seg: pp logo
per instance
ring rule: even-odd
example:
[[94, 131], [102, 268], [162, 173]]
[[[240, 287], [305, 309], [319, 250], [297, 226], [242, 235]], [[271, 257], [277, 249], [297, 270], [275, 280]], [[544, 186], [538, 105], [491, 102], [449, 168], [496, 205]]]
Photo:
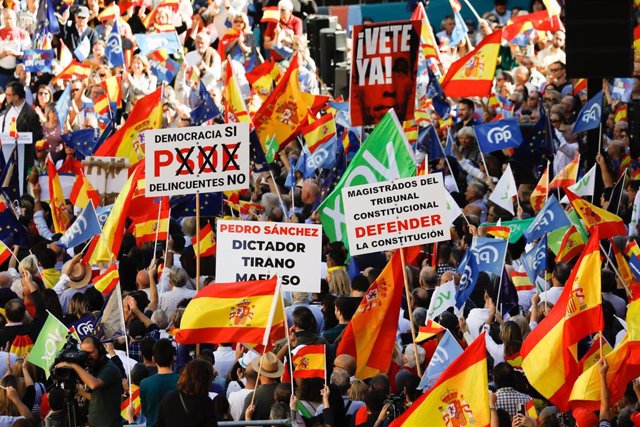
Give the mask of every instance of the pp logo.
[[319, 147], [311, 156], [307, 157], [306, 164], [308, 169], [316, 169], [322, 165], [329, 155], [328, 151], [323, 147]]
[[118, 35], [114, 34], [115, 35], [110, 35], [107, 40], [107, 49], [110, 49], [114, 54], [118, 54], [122, 53], [122, 49], [120, 40]]
[[499, 144], [507, 141], [512, 138], [512, 133], [509, 129], [509, 125], [504, 125], [506, 126], [492, 128], [487, 134], [487, 138], [490, 143], [495, 144]]
[[592, 122], [593, 121], [597, 121], [600, 115], [601, 111], [601, 107], [597, 104], [593, 104], [590, 108], [586, 110], [584, 115], [583, 116], [582, 121], [586, 123]]
[[490, 246], [486, 246], [480, 249], [474, 248], [472, 251], [476, 257], [476, 258], [480, 263], [489, 264], [497, 262], [499, 257], [498, 250], [494, 247]]
[[553, 223], [554, 219], [554, 215], [553, 211], [549, 210], [547, 210], [538, 222], [538, 223], [535, 228], [539, 229], [544, 226], [548, 226]]
[[461, 275], [458, 290], [459, 293], [463, 292], [470, 284], [472, 272], [472, 268], [468, 265], [467, 265], [464, 270], [463, 274]]

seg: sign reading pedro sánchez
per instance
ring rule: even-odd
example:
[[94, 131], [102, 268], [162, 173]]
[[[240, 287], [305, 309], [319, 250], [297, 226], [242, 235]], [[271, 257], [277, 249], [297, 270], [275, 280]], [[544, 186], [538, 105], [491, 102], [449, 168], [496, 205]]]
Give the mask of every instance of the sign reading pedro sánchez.
[[416, 77], [421, 26], [421, 21], [398, 21], [365, 25], [353, 26], [353, 36], [350, 95], [350, 103], [351, 125], [356, 126], [377, 124], [390, 108], [394, 109], [400, 121], [413, 119], [414, 115], [416, 84]]

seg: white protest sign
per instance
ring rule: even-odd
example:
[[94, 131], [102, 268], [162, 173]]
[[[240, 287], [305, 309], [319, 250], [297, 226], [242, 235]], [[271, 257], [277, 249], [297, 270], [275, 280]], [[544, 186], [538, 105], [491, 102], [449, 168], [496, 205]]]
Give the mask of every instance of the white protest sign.
[[224, 191], [249, 188], [249, 126], [247, 122], [231, 124], [150, 130], [144, 132], [146, 177], [146, 197], [167, 196]]
[[265, 280], [277, 274], [284, 291], [305, 292], [319, 292], [321, 276], [321, 256], [322, 234], [320, 225], [245, 221], [217, 220], [217, 232], [216, 281], [220, 283], [259, 280]]
[[25, 145], [32, 144], [33, 140], [33, 136], [31, 132], [19, 132], [17, 139], [10, 136], [10, 133], [4, 133], [0, 134], [0, 146], [6, 160], [8, 160], [12, 153], [13, 149], [17, 146], [18, 152], [18, 167], [20, 194], [24, 193], [25, 172], [24, 167], [25, 149]]
[[449, 225], [447, 221], [446, 196], [442, 174], [434, 174], [407, 178], [386, 182], [343, 188], [342, 192], [350, 254], [357, 255], [442, 241], [450, 239]]

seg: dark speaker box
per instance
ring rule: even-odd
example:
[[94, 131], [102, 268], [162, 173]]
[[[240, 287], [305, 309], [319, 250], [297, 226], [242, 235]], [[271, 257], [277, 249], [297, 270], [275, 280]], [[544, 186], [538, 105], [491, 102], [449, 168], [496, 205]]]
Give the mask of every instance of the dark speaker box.
[[308, 39], [308, 44], [310, 51], [312, 57], [316, 63], [320, 63], [320, 30], [327, 28], [331, 28], [335, 29], [337, 24], [337, 18], [335, 17], [323, 15], [312, 15], [307, 21], [307, 28], [306, 32]]
[[569, 78], [602, 78], [631, 76], [633, 69], [633, 52], [632, 48], [633, 36], [632, 0], [566, 0], [565, 7], [567, 74]]
[[336, 39], [335, 30], [328, 28], [320, 30], [320, 61], [319, 65], [320, 71], [320, 76], [324, 83], [330, 86], [333, 85], [334, 79], [333, 62], [333, 58], [336, 47]]
[[349, 63], [343, 62], [341, 63], [337, 63], [335, 69], [334, 97], [337, 98], [342, 95], [345, 99], [349, 98], [350, 71]]
[[635, 100], [628, 104], [628, 118], [629, 122], [628, 133], [629, 137], [630, 153], [633, 159], [637, 159], [640, 155], [640, 101]]

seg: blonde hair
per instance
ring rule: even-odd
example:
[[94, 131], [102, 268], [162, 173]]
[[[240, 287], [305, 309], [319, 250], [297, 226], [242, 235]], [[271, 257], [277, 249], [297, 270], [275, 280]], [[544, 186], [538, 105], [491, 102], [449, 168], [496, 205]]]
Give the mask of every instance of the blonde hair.
[[25, 271], [29, 271], [33, 277], [38, 273], [38, 261], [35, 255], [31, 254], [21, 260], [18, 267], [18, 270], [21, 274]]
[[332, 271], [328, 278], [329, 289], [330, 293], [336, 296], [350, 296], [351, 292], [350, 278], [348, 274], [345, 269], [337, 269]]
[[369, 390], [369, 386], [361, 380], [357, 379], [352, 381], [349, 389], [347, 393], [348, 397], [353, 401], [363, 401], [366, 395]]

